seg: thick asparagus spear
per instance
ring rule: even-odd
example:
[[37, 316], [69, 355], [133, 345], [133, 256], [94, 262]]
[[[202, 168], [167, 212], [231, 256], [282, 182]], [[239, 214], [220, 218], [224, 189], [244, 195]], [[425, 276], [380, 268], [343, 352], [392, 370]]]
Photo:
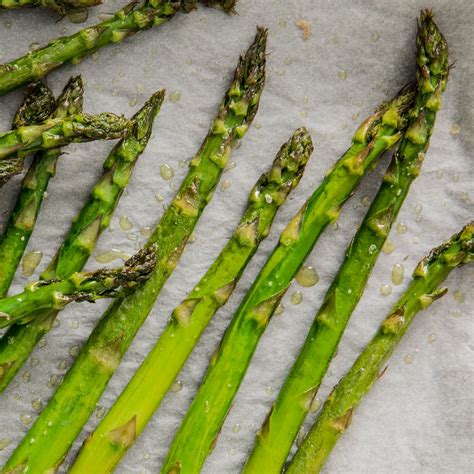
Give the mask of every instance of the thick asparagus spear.
[[[113, 17], [94, 26], [86, 28], [68, 37], [57, 38], [44, 47], [29, 53], [0, 67], [0, 96], [34, 80], [43, 77], [53, 70], [65, 64], [77, 62], [106, 45], [120, 42], [129, 36], [146, 29], [163, 24], [174, 16], [178, 12], [186, 13], [197, 7], [197, 0], [146, 0], [139, 4], [133, 2], [117, 12]], [[232, 11], [236, 0], [207, 0], [202, 3], [211, 6], [219, 6], [228, 11]]]
[[92, 272], [78, 272], [63, 280], [42, 280], [29, 284], [22, 293], [10, 296], [0, 300], [0, 329], [16, 323], [21, 324], [29, 321], [37, 316], [39, 312], [46, 310], [60, 310], [70, 303], [84, 301], [93, 302], [99, 298], [121, 297], [128, 293], [149, 277], [156, 263], [155, 249], [151, 246], [141, 251], [129, 259], [122, 268], [114, 269], [103, 269]]
[[386, 318], [371, 341], [362, 352], [348, 372], [330, 394], [317, 420], [292, 460], [286, 472], [290, 474], [311, 473], [319, 472], [339, 438], [350, 425], [354, 409], [358, 406], [364, 396], [383, 372], [384, 366], [416, 315], [420, 310], [424, 309], [447, 292], [447, 288], [439, 288], [451, 271], [459, 265], [471, 262], [474, 258], [474, 221], [461, 231], [421, 260], [414, 272], [412, 282]]
[[71, 10], [77, 8], [95, 6], [101, 4], [103, 0], [0, 0], [0, 10], [5, 9], [14, 9], [24, 7], [35, 7], [48, 8], [63, 16], [67, 14]]
[[[15, 207], [12, 214], [0, 239], [0, 288], [0, 296], [4, 297], [7, 292], [36, 223], [37, 218], [50, 178], [54, 175], [57, 161], [61, 153], [59, 148], [41, 151], [35, 156], [27, 174], [23, 179]], [[82, 111], [83, 87], [81, 77], [71, 78], [58, 100], [56, 108], [52, 115], [57, 118], [65, 117]]]
[[[17, 128], [27, 125], [33, 125], [42, 122], [48, 118], [52, 112], [55, 106], [55, 100], [51, 91], [46, 85], [39, 81], [35, 81], [29, 88], [28, 92], [23, 102], [16, 113], [13, 121], [12, 128]], [[23, 157], [18, 154], [14, 154], [3, 160], [0, 167], [0, 188], [13, 176], [22, 172], [23, 168]]]
[[267, 236], [276, 213], [291, 191], [298, 183], [313, 149], [311, 138], [306, 129], [298, 129], [281, 148], [269, 172], [261, 176], [250, 195], [247, 208], [237, 228], [216, 260], [187, 297], [174, 311], [169, 323], [156, 344], [109, 412], [105, 416], [93, 434], [88, 437], [70, 472], [87, 472], [92, 468], [103, 473], [111, 472], [143, 429], [157, 408], [198, 341], [202, 332], [218, 309], [226, 303], [247, 264], [255, 253], [261, 241]]
[[351, 148], [344, 154], [282, 233], [279, 243], [266, 262], [235, 314], [209, 365], [207, 373], [189, 410], [176, 435], [166, 458], [162, 472], [194, 473], [201, 469], [215, 442], [233, 399], [239, 387], [260, 338], [268, 324], [273, 313], [296, 273], [312, 249], [327, 224], [337, 218], [340, 208], [353, 192], [367, 170], [375, 164], [380, 155], [398, 141], [405, 126], [409, 108], [413, 101], [413, 90], [404, 91], [363, 123], [354, 136]]
[[293, 443], [306, 416], [337, 347], [346, 325], [364, 290], [368, 278], [413, 181], [417, 177], [427, 150], [437, 111], [441, 106], [440, 97], [446, 85], [448, 72], [447, 44], [434, 23], [429, 13], [423, 11], [420, 22], [417, 42], [418, 50], [417, 92], [414, 108], [409, 120], [409, 126], [385, 175], [381, 186], [370, 208], [346, 253], [346, 257], [317, 314], [303, 346], [268, 415], [256, 438], [256, 443], [244, 469], [244, 473], [280, 473]]
[[107, 310], [87, 341], [62, 383], [44, 410], [6, 464], [2, 472], [9, 472], [32, 467], [40, 473], [57, 467], [94, 410], [103, 391], [136, 333], [150, 312], [161, 288], [177, 264], [186, 243], [205, 207], [210, 200], [236, 141], [244, 135], [256, 114], [264, 81], [265, 62], [266, 30], [259, 27], [255, 41], [239, 62], [232, 85], [223, 100], [217, 117], [199, 151], [190, 164], [190, 169], [174, 199], [163, 215], [149, 240], [148, 245], [156, 244], [157, 253], [157, 265], [150, 279], [130, 296], [116, 300]]
[[[161, 106], [164, 96], [163, 90], [154, 94], [144, 106], [133, 117], [134, 126], [112, 151], [104, 163], [104, 172], [94, 188], [89, 199], [73, 223], [69, 232], [55, 259], [42, 275], [43, 279], [67, 278], [77, 271], [81, 270], [94, 249], [99, 236], [108, 226], [114, 210], [130, 178], [137, 160], [144, 150], [152, 131], [153, 121]], [[9, 328], [0, 340], [0, 393], [4, 390], [24, 363], [39, 340], [49, 331], [58, 311], [46, 311], [26, 325], [15, 325]]]
[[93, 115], [83, 113], [61, 118], [51, 118], [37, 125], [25, 126], [0, 134], [0, 170], [2, 161], [7, 157], [16, 153], [26, 153], [54, 148], [74, 142], [84, 142], [93, 140], [114, 139], [123, 137], [133, 124], [128, 120], [110, 113], [104, 113]]

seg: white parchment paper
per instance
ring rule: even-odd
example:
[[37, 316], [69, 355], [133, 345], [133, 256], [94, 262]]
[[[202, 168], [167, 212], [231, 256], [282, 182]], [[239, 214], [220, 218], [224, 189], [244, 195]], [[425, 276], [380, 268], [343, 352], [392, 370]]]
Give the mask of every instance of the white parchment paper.
[[[196, 229], [196, 241], [188, 245], [180, 264], [162, 291], [157, 304], [113, 377], [94, 414], [66, 460], [65, 469], [86, 435], [97, 424], [104, 407], [110, 406], [153, 344], [170, 314], [215, 258], [238, 221], [253, 183], [271, 162], [281, 143], [300, 125], [309, 127], [317, 146], [300, 185], [281, 210], [269, 236], [249, 266], [228, 305], [215, 316], [181, 374], [182, 390], [169, 395], [118, 469], [121, 474], [157, 472], [173, 436], [197, 388], [209, 358], [244, 293], [275, 244], [280, 231], [348, 145], [353, 132], [364, 117], [413, 77], [416, 18], [421, 7], [433, 7], [439, 26], [449, 41], [451, 61], [456, 61], [421, 176], [416, 180], [398, 218], [408, 231], [389, 235], [396, 249], [389, 255], [381, 254], [364, 295], [349, 324], [319, 395], [322, 399], [351, 364], [409, 281], [408, 277], [419, 258], [473, 217], [473, 39], [474, 9], [470, 0], [392, 1], [240, 0], [235, 17], [203, 8], [188, 15], [180, 15], [167, 24], [104, 50], [76, 66], [66, 67], [50, 75], [48, 82], [57, 94], [71, 74], [82, 74], [86, 82], [85, 109], [90, 112], [110, 111], [130, 115], [159, 87], [182, 94], [177, 102], [166, 101], [156, 122], [155, 131], [112, 221], [111, 231], [101, 237], [97, 252], [115, 248], [131, 253], [144, 239], [138, 229], [155, 224], [187, 170], [177, 164], [197, 151], [233, 73], [239, 53], [248, 48], [258, 23], [269, 27], [268, 79], [257, 118], [232, 159], [238, 166], [224, 175], [231, 187], [217, 190]], [[418, 317], [390, 361], [386, 374], [373, 388], [356, 413], [351, 427], [337, 446], [326, 467], [326, 473], [466, 473], [472, 470], [473, 402], [473, 268], [456, 271], [447, 281], [450, 293]], [[343, 253], [366, 210], [363, 197], [373, 197], [388, 159], [370, 176], [343, 209], [337, 229], [328, 227], [307, 262], [318, 269], [321, 281], [311, 288], [291, 288], [284, 301], [285, 314], [274, 318], [264, 335], [213, 452], [203, 471], [212, 474], [239, 472], [252, 445], [254, 437], [296, 355], [325, 292], [343, 257]], [[75, 305], [62, 312], [59, 325], [46, 338], [46, 346], [38, 348], [10, 388], [0, 396], [0, 437], [13, 440], [0, 454], [2, 464], [28, 429], [19, 421], [22, 414], [38, 416], [31, 404], [36, 398], [46, 402], [54, 391], [48, 384], [52, 375], [62, 375], [73, 360], [69, 349], [83, 343], [106, 306], [106, 301], [93, 306]], [[45, 254], [35, 277], [50, 260], [98, 176], [103, 162], [113, 143], [94, 143], [69, 147], [48, 190], [38, 224], [28, 248]], [[0, 62], [22, 55], [32, 43], [44, 44], [53, 37], [74, 32], [79, 27], [42, 10], [0, 12]], [[0, 98], [0, 129], [7, 130], [23, 93], [16, 92]], [[12, 180], [1, 192], [0, 222], [5, 223], [15, 198], [20, 178]], [[103, 6], [91, 10], [86, 24], [96, 24], [98, 14], [113, 11], [126, 2], [106, 0]], [[398, 287], [389, 281], [393, 264], [404, 263], [406, 278]], [[312, 27], [312, 36], [305, 41], [295, 23], [304, 18]], [[159, 165], [169, 164], [176, 172], [170, 184], [159, 175]], [[117, 221], [126, 214], [135, 225], [131, 232], [122, 232]], [[289, 300], [295, 289], [303, 291], [303, 302], [295, 307]], [[19, 291], [28, 280], [19, 273], [11, 290]], [[380, 295], [381, 284], [391, 284], [392, 295]], [[466, 294], [462, 304], [452, 296], [456, 290]], [[87, 268], [100, 266], [91, 258]], [[165, 198], [161, 203], [154, 198], [157, 192]], [[416, 206], [423, 207], [417, 219]]]

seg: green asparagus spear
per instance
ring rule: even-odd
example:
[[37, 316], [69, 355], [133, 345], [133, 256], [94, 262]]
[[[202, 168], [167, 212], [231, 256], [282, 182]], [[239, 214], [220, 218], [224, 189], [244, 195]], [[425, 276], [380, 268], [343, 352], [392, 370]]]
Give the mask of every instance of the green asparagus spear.
[[42, 472], [57, 468], [76, 437], [93, 412], [102, 393], [128, 347], [151, 310], [161, 288], [176, 266], [187, 241], [204, 209], [209, 201], [230, 156], [234, 143], [244, 135], [256, 114], [264, 82], [265, 70], [265, 52], [267, 33], [265, 29], [259, 28], [254, 42], [239, 62], [232, 85], [226, 94], [210, 131], [196, 156], [191, 162], [189, 171], [171, 204], [166, 210], [149, 240], [148, 245], [157, 244], [157, 265], [150, 279], [131, 295], [114, 301], [100, 320], [55, 394], [4, 467], [2, 472], [13, 472], [18, 469], [31, 469]]
[[24, 7], [35, 7], [48, 8], [63, 16], [73, 9], [94, 6], [101, 4], [103, 0], [0, 0], [0, 10], [5, 9], [14, 9]]
[[423, 12], [420, 20], [417, 44], [418, 68], [417, 75], [418, 89], [412, 114], [409, 120], [409, 126], [385, 175], [381, 186], [370, 208], [346, 253], [346, 257], [317, 314], [303, 346], [273, 406], [256, 438], [256, 443], [244, 469], [245, 473], [280, 473], [293, 443], [306, 416], [337, 347], [346, 325], [364, 290], [368, 278], [413, 181], [418, 176], [429, 142], [437, 111], [441, 106], [440, 97], [446, 85], [448, 72], [447, 44], [427, 12]]
[[[145, 0], [140, 4], [133, 2], [117, 12], [113, 17], [91, 27], [86, 28], [68, 37], [57, 38], [44, 47], [29, 53], [0, 67], [0, 96], [34, 80], [43, 77], [53, 70], [65, 64], [71, 63], [75, 64], [99, 49], [109, 44], [117, 43], [136, 33], [164, 23], [170, 19], [178, 12], [186, 13], [197, 7], [197, 0]], [[209, 6], [219, 6], [229, 12], [233, 10], [236, 0], [206, 0], [202, 2]]]
[[[53, 110], [55, 105], [55, 100], [51, 91], [46, 85], [39, 81], [35, 81], [29, 88], [28, 92], [23, 102], [15, 115], [12, 128], [17, 128], [27, 125], [34, 125], [44, 121], [49, 117]], [[13, 176], [22, 172], [23, 168], [23, 157], [16, 153], [1, 161], [0, 172], [0, 188]], [[0, 290], [0, 295], [3, 293]]]
[[54, 148], [74, 142], [81, 142], [105, 139], [114, 139], [123, 137], [133, 124], [128, 120], [110, 113], [105, 113], [94, 115], [81, 113], [66, 117], [49, 119], [37, 125], [25, 126], [0, 134], [0, 168], [3, 159], [15, 153], [26, 153]]
[[[104, 172], [95, 186], [89, 199], [73, 223], [69, 232], [55, 259], [42, 275], [42, 279], [63, 279], [82, 269], [95, 247], [98, 237], [108, 226], [112, 215], [124, 190], [128, 183], [138, 157], [143, 153], [151, 133], [154, 119], [160, 108], [164, 97], [164, 90], [154, 94], [144, 106], [133, 118], [134, 126], [112, 151], [104, 164]], [[9, 328], [0, 340], [0, 393], [4, 390], [27, 359], [37, 343], [50, 330], [58, 311], [45, 311], [41, 316], [37, 316], [34, 321], [24, 325], [15, 325]]]
[[[57, 161], [61, 153], [60, 148], [41, 151], [35, 156], [28, 172], [23, 180], [14, 210], [0, 239], [0, 262], [0, 296], [4, 297], [7, 292], [36, 223], [37, 218], [50, 178], [54, 175]], [[80, 76], [70, 80], [58, 100], [53, 116], [59, 118], [78, 113], [82, 111], [83, 86]]]
[[371, 341], [356, 360], [354, 364], [328, 397], [317, 420], [292, 460], [286, 472], [287, 474], [315, 473], [319, 472], [339, 438], [350, 425], [354, 409], [358, 406], [364, 396], [384, 371], [384, 366], [416, 315], [420, 310], [424, 309], [447, 292], [447, 288], [439, 288], [451, 271], [459, 265], [471, 262], [474, 258], [474, 221], [465, 227], [462, 231], [434, 250], [420, 262], [414, 272], [412, 282], [386, 318]]
[[198, 341], [200, 336], [214, 314], [227, 302], [243, 271], [257, 249], [261, 240], [267, 236], [276, 213], [293, 188], [297, 186], [313, 148], [310, 134], [304, 129], [298, 129], [281, 148], [269, 173], [263, 174], [251, 192], [247, 208], [236, 230], [216, 260], [187, 297], [174, 311], [169, 323], [156, 344], [118, 399], [92, 435], [88, 437], [70, 473], [87, 473], [92, 468], [103, 473], [111, 472], [143, 429], [157, 408]]
[[103, 269], [92, 272], [78, 272], [63, 280], [39, 280], [28, 285], [22, 293], [10, 296], [0, 300], [0, 329], [16, 323], [23, 324], [35, 318], [39, 312], [46, 310], [60, 310], [73, 301], [80, 302], [84, 301], [93, 302], [99, 298], [121, 297], [128, 293], [149, 277], [156, 263], [156, 255], [152, 246], [141, 251], [129, 259], [122, 268], [114, 269]]
[[328, 223], [337, 219], [341, 207], [353, 192], [367, 170], [373, 166], [384, 151], [391, 147], [398, 141], [405, 126], [409, 108], [413, 101], [413, 91], [408, 89], [386, 104], [364, 122], [354, 136], [352, 146], [341, 158], [282, 233], [279, 243], [266, 262], [234, 316], [209, 365], [208, 370], [187, 414], [176, 435], [166, 458], [162, 472], [194, 473], [201, 469], [206, 458], [212, 449], [260, 338], [268, 324], [274, 311], [298, 270], [314, 246], [318, 238]]

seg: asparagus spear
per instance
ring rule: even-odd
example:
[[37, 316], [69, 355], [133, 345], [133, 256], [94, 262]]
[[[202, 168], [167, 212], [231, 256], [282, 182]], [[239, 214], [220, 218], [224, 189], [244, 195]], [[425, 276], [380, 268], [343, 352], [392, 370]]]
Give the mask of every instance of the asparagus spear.
[[[43, 279], [67, 278], [77, 271], [81, 270], [94, 249], [99, 236], [108, 226], [113, 212], [130, 178], [137, 160], [144, 150], [151, 134], [154, 119], [160, 108], [164, 97], [164, 90], [154, 94], [133, 119], [134, 126], [112, 151], [104, 164], [104, 173], [95, 186], [88, 201], [74, 221], [68, 234], [56, 257], [48, 268], [42, 275]], [[11, 326], [0, 340], [0, 393], [4, 390], [24, 363], [40, 339], [49, 331], [58, 311], [46, 311], [28, 324]]]
[[[68, 37], [57, 38], [44, 47], [29, 53], [0, 67], [0, 96], [34, 80], [43, 77], [53, 70], [65, 64], [72, 63], [74, 64], [106, 45], [120, 42], [129, 36], [146, 29], [163, 24], [170, 19], [178, 12], [186, 13], [197, 7], [197, 0], [146, 0], [141, 3], [133, 2], [117, 12], [113, 17], [94, 26], [86, 28]], [[219, 6], [229, 12], [233, 10], [236, 0], [207, 0], [203, 2], [209, 6]]]
[[266, 262], [235, 314], [209, 365], [206, 375], [190, 408], [176, 435], [166, 458], [162, 472], [199, 472], [214, 445], [224, 420], [242, 380], [260, 338], [268, 324], [274, 311], [298, 270], [310, 252], [327, 224], [337, 219], [341, 207], [353, 192], [367, 170], [375, 164], [380, 155], [398, 141], [405, 126], [409, 108], [413, 101], [413, 93], [411, 89], [403, 91], [390, 102], [384, 105], [363, 123], [353, 138], [353, 144], [341, 158], [282, 233], [279, 243]]
[[60, 310], [70, 303], [75, 301], [79, 302], [84, 301], [93, 302], [99, 298], [121, 297], [145, 281], [150, 275], [156, 263], [156, 255], [152, 245], [129, 259], [122, 268], [114, 269], [103, 269], [92, 272], [76, 272], [68, 278], [63, 280], [39, 280], [28, 285], [23, 292], [0, 300], [0, 329], [16, 323], [23, 324], [35, 318], [39, 312], [46, 310]]
[[212, 265], [183, 302], [175, 309], [169, 323], [156, 344], [109, 412], [105, 416], [93, 434], [88, 437], [70, 472], [86, 472], [92, 468], [103, 473], [111, 472], [143, 429], [157, 408], [198, 341], [203, 331], [216, 311], [226, 303], [247, 264], [255, 253], [261, 241], [267, 236], [276, 213], [293, 188], [297, 186], [313, 148], [311, 138], [306, 129], [298, 129], [281, 148], [269, 172], [261, 176], [250, 194], [248, 205], [240, 222], [229, 241]]
[[5, 9], [14, 9], [24, 7], [35, 7], [48, 8], [63, 16], [73, 9], [77, 8], [95, 6], [101, 4], [103, 0], [0, 0], [0, 10]]
[[[18, 128], [25, 125], [33, 125], [42, 122], [47, 119], [53, 110], [55, 105], [55, 100], [51, 91], [46, 85], [39, 81], [35, 81], [30, 87], [24, 101], [16, 112], [13, 122], [13, 128]], [[0, 188], [13, 176], [22, 172], [23, 168], [23, 157], [17, 154], [9, 157], [3, 160], [0, 167]]]
[[57, 468], [94, 409], [103, 391], [136, 333], [150, 312], [161, 288], [177, 264], [186, 243], [205, 207], [210, 200], [236, 141], [244, 135], [256, 114], [264, 82], [266, 30], [259, 28], [254, 42], [239, 62], [232, 85], [223, 100], [218, 115], [198, 153], [191, 162], [189, 171], [171, 204], [166, 210], [149, 240], [148, 245], [156, 244], [157, 265], [149, 280], [135, 292], [125, 298], [115, 300], [102, 317], [51, 400], [5, 465], [2, 472], [11, 472], [17, 469], [31, 469], [42, 472]]
[[348, 372], [330, 394], [317, 420], [292, 460], [286, 472], [290, 474], [309, 473], [316, 473], [320, 471], [338, 439], [350, 425], [354, 409], [358, 406], [364, 396], [384, 371], [383, 367], [412, 322], [417, 313], [445, 294], [448, 288], [439, 288], [452, 270], [459, 265], [471, 262], [474, 258], [474, 222], [471, 222], [461, 231], [421, 260], [414, 272], [412, 282], [386, 318], [371, 341], [362, 352]]
[[61, 118], [48, 119], [38, 125], [24, 126], [17, 129], [0, 134], [0, 170], [2, 161], [7, 157], [16, 153], [25, 153], [42, 150], [46, 150], [74, 142], [81, 142], [104, 139], [114, 139], [123, 137], [133, 124], [128, 120], [110, 113], [104, 113], [93, 115], [81, 113]]
[[381, 186], [370, 208], [346, 253], [346, 257], [317, 314], [306, 338], [305, 342], [266, 419], [256, 438], [256, 443], [244, 469], [244, 473], [280, 473], [293, 443], [306, 416], [337, 347], [346, 325], [363, 292], [368, 278], [413, 181], [418, 175], [427, 149], [434, 124], [436, 112], [441, 106], [440, 97], [446, 85], [448, 72], [447, 45], [428, 12], [422, 12], [417, 40], [418, 52], [418, 68], [417, 75], [418, 89], [409, 125], [386, 173]]
[[[0, 296], [4, 297], [7, 292], [36, 223], [37, 216], [41, 206], [44, 194], [47, 188], [50, 178], [54, 175], [57, 161], [61, 153], [60, 148], [41, 151], [35, 156], [28, 172], [23, 180], [14, 210], [0, 239], [0, 260], [2, 264], [0, 268]], [[82, 109], [83, 87], [81, 78], [79, 76], [70, 80], [58, 100], [53, 116], [57, 118], [66, 117], [67, 115], [79, 113]]]

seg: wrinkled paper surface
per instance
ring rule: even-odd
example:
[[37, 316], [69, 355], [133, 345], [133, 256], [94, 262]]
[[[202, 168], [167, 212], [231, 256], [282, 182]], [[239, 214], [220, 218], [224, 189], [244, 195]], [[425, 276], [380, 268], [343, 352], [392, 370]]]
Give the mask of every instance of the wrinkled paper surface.
[[[66, 468], [105, 408], [110, 406], [160, 334], [170, 313], [204, 273], [229, 237], [243, 210], [249, 190], [296, 127], [308, 126], [317, 145], [300, 185], [280, 211], [271, 232], [248, 267], [229, 303], [213, 319], [178, 379], [184, 388], [169, 395], [118, 469], [121, 474], [157, 472], [180, 421], [197, 388], [208, 361], [241, 298], [276, 243], [280, 231], [348, 145], [357, 125], [383, 100], [389, 98], [413, 77], [416, 21], [420, 7], [431, 6], [450, 46], [450, 61], [455, 63], [421, 176], [415, 182], [397, 220], [408, 229], [399, 234], [396, 224], [389, 237], [396, 249], [390, 254], [381, 254], [361, 302], [352, 317], [319, 395], [322, 400], [365, 345], [386, 313], [408, 284], [409, 276], [419, 258], [472, 218], [474, 173], [472, 164], [474, 75], [472, 28], [474, 9], [470, 2], [453, 0], [409, 1], [292, 1], [240, 0], [235, 17], [204, 8], [187, 15], [179, 15], [167, 24], [99, 52], [78, 65], [65, 67], [49, 76], [48, 82], [57, 94], [71, 75], [81, 73], [86, 81], [85, 110], [91, 112], [109, 111], [131, 115], [156, 90], [165, 86], [169, 95], [156, 122], [155, 131], [113, 218], [111, 228], [101, 237], [96, 253], [115, 248], [131, 254], [144, 239], [138, 230], [155, 225], [187, 170], [178, 164], [196, 153], [234, 71], [238, 55], [251, 43], [258, 23], [269, 27], [268, 80], [256, 120], [232, 159], [237, 165], [223, 176], [231, 187], [217, 190], [195, 231], [196, 241], [188, 245], [181, 260], [100, 401], [99, 407], [74, 445], [62, 469]], [[419, 316], [389, 362], [388, 369], [357, 410], [350, 429], [336, 447], [326, 467], [326, 473], [468, 473], [474, 462], [472, 446], [473, 424], [473, 268], [454, 271], [447, 282], [450, 293]], [[336, 228], [328, 227], [306, 263], [316, 267], [321, 280], [312, 288], [291, 287], [283, 302], [285, 313], [273, 319], [260, 344], [204, 472], [215, 474], [238, 472], [253, 444], [253, 439], [299, 349], [315, 313], [342, 260], [344, 251], [376, 190], [388, 158], [368, 177], [343, 210]], [[46, 338], [46, 346], [36, 349], [31, 359], [1, 398], [0, 437], [13, 440], [0, 454], [2, 464], [26, 432], [19, 415], [38, 416], [31, 404], [34, 399], [48, 400], [54, 391], [48, 384], [52, 375], [63, 375], [72, 362], [71, 347], [83, 344], [108, 302], [71, 305], [61, 314], [60, 323]], [[61, 159], [28, 249], [42, 251], [44, 256], [35, 276], [46, 266], [86, 198], [113, 143], [97, 142], [69, 147]], [[43, 10], [0, 12], [0, 63], [22, 55], [32, 43], [44, 44], [57, 35], [74, 33], [80, 27]], [[0, 129], [7, 130], [23, 92], [16, 92], [0, 98]], [[15, 178], [1, 191], [0, 222], [4, 223], [13, 204], [20, 179]], [[96, 23], [98, 14], [113, 11], [125, 2], [106, 1], [104, 6], [90, 10], [87, 25]], [[406, 277], [400, 286], [390, 283], [393, 264], [403, 263]], [[169, 164], [176, 172], [171, 183], [160, 176], [159, 166]], [[306, 41], [296, 23], [302, 19], [310, 23], [312, 34]], [[127, 215], [135, 225], [131, 231], [120, 230], [119, 218]], [[11, 291], [18, 291], [29, 281], [19, 271]], [[303, 292], [303, 303], [293, 306], [289, 299], [296, 288]], [[380, 286], [390, 284], [393, 294], [381, 296]], [[462, 304], [452, 296], [456, 290], [466, 294]], [[100, 265], [92, 258], [86, 267], [95, 268]], [[165, 197], [163, 202], [156, 201], [156, 192]]]

